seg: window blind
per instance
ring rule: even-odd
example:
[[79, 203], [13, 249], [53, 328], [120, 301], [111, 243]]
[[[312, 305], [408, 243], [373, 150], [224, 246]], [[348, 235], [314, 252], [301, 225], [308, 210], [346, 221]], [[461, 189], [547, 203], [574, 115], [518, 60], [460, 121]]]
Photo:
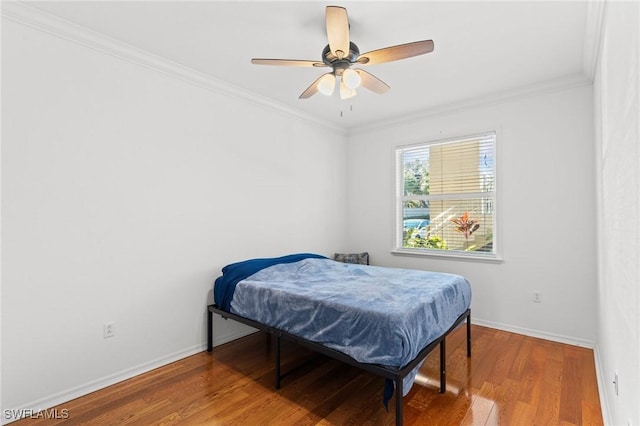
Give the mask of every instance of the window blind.
[[[397, 183], [396, 212], [397, 218], [396, 247], [400, 249], [418, 249], [461, 252], [495, 253], [495, 211], [496, 197], [495, 156], [496, 134], [491, 132], [482, 134], [397, 148], [396, 153]], [[425, 229], [411, 229], [411, 223], [419, 223], [411, 219], [423, 219], [429, 221]]]

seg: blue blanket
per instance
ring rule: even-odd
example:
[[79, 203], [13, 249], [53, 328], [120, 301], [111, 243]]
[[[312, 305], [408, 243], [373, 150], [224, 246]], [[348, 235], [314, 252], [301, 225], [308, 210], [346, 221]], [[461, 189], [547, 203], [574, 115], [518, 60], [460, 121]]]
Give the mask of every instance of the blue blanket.
[[223, 275], [217, 278], [214, 284], [214, 303], [223, 310], [229, 311], [231, 301], [233, 297], [237, 283], [242, 280], [265, 268], [278, 264], [296, 262], [308, 258], [326, 258], [320, 255], [308, 253], [300, 253], [274, 258], [269, 258], [253, 259], [239, 262], [227, 265], [222, 270]]
[[[304, 259], [281, 263], [274, 259], [268, 262], [263, 259], [247, 265], [234, 264], [228, 271], [234, 274], [234, 290], [230, 304], [231, 312], [335, 349], [350, 356], [358, 362], [377, 364], [400, 368], [406, 365], [418, 355], [419, 351], [448, 330], [459, 316], [470, 307], [471, 291], [468, 281], [459, 275], [432, 272], [340, 263], [318, 256], [302, 255]], [[246, 271], [259, 266], [264, 266], [254, 273], [235, 281], [237, 269]], [[403, 394], [408, 393], [418, 369], [404, 379]], [[229, 291], [219, 289], [217, 280], [214, 293]], [[221, 282], [227, 281], [223, 274]]]

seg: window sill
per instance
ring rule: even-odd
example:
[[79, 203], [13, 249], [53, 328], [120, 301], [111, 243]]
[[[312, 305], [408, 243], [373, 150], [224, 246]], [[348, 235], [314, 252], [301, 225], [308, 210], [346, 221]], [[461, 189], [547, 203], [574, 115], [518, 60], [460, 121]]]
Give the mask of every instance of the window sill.
[[503, 259], [498, 255], [489, 255], [467, 254], [463, 252], [458, 252], [452, 253], [431, 251], [416, 249], [393, 249], [390, 254], [402, 256], [426, 257], [453, 260], [457, 260], [492, 263], [502, 263]]

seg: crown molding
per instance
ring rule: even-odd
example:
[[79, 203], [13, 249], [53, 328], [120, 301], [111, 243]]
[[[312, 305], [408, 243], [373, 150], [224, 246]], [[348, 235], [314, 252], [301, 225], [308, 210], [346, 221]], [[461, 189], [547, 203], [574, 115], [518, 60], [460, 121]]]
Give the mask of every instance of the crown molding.
[[0, 15], [14, 22], [81, 45], [104, 54], [147, 68], [221, 95], [231, 97], [314, 124], [341, 134], [346, 135], [346, 130], [329, 122], [291, 108], [260, 95], [180, 64], [138, 48], [98, 32], [58, 17], [21, 1], [10, 1], [2, 0]]
[[156, 55], [100, 33], [58, 17], [21, 1], [11, 0], [1, 0], [1, 16], [15, 22], [64, 39], [111, 56], [164, 74], [218, 94], [238, 99], [324, 128], [345, 136], [376, 131], [388, 127], [420, 121], [435, 116], [456, 112], [461, 110], [500, 103], [540, 94], [591, 84], [593, 80], [598, 60], [603, 28], [605, 8], [605, 0], [593, 0], [588, 2], [583, 59], [583, 73], [499, 93], [439, 106], [400, 117], [395, 117], [376, 122], [348, 128], [342, 127], [292, 108], [268, 98]]
[[604, 24], [605, 8], [606, 2], [602, 0], [593, 0], [588, 2], [587, 7], [587, 15], [585, 29], [585, 33], [583, 49], [583, 71], [588, 78], [593, 82], [600, 54], [600, 49], [604, 28]]
[[592, 85], [592, 80], [582, 73], [579, 73], [535, 84], [521, 87], [511, 90], [486, 95], [424, 110], [400, 117], [397, 117], [378, 122], [374, 125], [366, 125], [350, 128], [349, 136], [374, 132], [379, 131], [383, 129], [400, 125], [406, 125], [426, 120], [437, 116], [441, 116], [459, 112], [464, 110], [501, 104], [527, 98], [566, 90], [579, 87]]

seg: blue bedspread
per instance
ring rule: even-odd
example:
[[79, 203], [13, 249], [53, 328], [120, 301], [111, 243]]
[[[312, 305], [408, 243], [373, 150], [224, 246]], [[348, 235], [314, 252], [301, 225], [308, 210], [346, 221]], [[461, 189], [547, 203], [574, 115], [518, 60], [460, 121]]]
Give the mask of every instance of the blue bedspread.
[[[287, 263], [274, 263], [238, 281], [230, 300], [230, 311], [237, 314], [332, 348], [351, 356], [358, 362], [378, 364], [395, 367], [403, 367], [416, 357], [420, 350], [447, 331], [459, 316], [469, 308], [471, 300], [470, 284], [461, 275], [340, 263], [318, 256]], [[403, 394], [408, 393], [417, 370], [405, 380]]]
[[268, 258], [252, 259], [227, 265], [222, 270], [223, 275], [217, 278], [214, 285], [214, 303], [222, 309], [228, 311], [230, 310], [230, 303], [233, 297], [237, 283], [242, 280], [267, 267], [280, 264], [295, 262], [308, 258], [320, 258], [327, 259], [323, 256], [310, 253], [298, 253], [275, 258]]

